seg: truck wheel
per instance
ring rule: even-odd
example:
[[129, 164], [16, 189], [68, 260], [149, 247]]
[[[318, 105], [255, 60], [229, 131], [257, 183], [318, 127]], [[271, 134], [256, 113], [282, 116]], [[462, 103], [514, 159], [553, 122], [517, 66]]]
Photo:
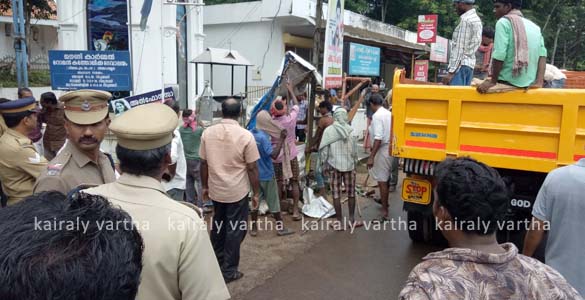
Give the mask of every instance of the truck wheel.
[[432, 245], [441, 247], [446, 248], [448, 247], [448, 242], [444, 237], [440, 230], [437, 227], [434, 219], [433, 217], [431, 222], [430, 236], [431, 234], [430, 242]]
[[428, 217], [424, 216], [421, 212], [409, 211], [407, 213], [407, 217], [409, 226], [413, 221], [416, 225], [416, 229], [411, 231], [410, 226], [408, 231], [410, 239], [415, 242], [425, 242], [429, 240], [430, 236], [428, 229], [429, 226], [428, 221]]

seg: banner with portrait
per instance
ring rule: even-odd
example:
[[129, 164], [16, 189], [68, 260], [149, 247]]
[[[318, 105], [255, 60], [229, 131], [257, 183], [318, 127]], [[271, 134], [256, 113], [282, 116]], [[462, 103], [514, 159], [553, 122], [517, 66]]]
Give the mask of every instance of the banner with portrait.
[[126, 111], [137, 106], [157, 102], [163, 103], [169, 101], [176, 101], [175, 93], [172, 87], [165, 87], [165, 99], [161, 101], [161, 89], [157, 90], [124, 98], [116, 99], [110, 101], [110, 111], [114, 113], [117, 117]]
[[344, 0], [329, 0], [328, 15], [325, 36], [324, 59], [323, 67], [324, 87], [327, 89], [341, 87], [342, 83], [343, 63], [343, 47], [344, 25]]

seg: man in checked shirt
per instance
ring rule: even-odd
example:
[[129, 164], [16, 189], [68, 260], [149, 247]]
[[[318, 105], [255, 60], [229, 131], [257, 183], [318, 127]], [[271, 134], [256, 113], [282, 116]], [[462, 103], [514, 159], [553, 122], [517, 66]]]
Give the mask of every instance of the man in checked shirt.
[[475, 54], [481, 44], [482, 38], [482, 23], [473, 6], [476, 0], [453, 0], [453, 4], [460, 18], [460, 22], [453, 33], [451, 55], [448, 68], [449, 74], [442, 78], [443, 84], [455, 86], [470, 86], [476, 61]]

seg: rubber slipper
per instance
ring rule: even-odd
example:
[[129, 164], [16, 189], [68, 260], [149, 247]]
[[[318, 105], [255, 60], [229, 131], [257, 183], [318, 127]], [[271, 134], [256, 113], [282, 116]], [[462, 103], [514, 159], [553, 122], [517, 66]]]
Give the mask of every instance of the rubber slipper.
[[277, 235], [280, 236], [285, 236], [290, 235], [295, 233], [295, 231], [293, 230], [291, 230], [287, 228], [288, 229], [285, 229], [277, 231]]

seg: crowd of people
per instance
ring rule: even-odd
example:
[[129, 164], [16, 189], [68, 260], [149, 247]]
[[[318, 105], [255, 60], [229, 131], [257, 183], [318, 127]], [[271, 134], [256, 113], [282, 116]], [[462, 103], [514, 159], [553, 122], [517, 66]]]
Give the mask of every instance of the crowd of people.
[[[256, 127], [249, 131], [238, 124], [242, 105], [233, 97], [222, 102], [222, 120], [208, 128], [198, 121], [196, 110], [182, 109], [175, 100], [138, 106], [127, 110], [115, 110], [116, 117], [110, 120], [111, 93], [93, 90], [70, 91], [57, 98], [52, 92], [41, 94], [40, 108], [30, 89], [19, 89], [17, 100], [0, 99], [0, 180], [5, 202], [0, 212], [1, 269], [12, 271], [2, 273], [1, 299], [69, 298], [86, 299], [229, 299], [227, 284], [245, 276], [239, 269], [240, 247], [246, 235], [257, 236], [260, 201], [265, 201], [276, 225], [277, 237], [296, 233], [285, 225], [281, 205], [291, 195], [290, 220], [300, 221], [301, 169], [297, 144], [306, 140], [309, 110], [306, 94], [295, 94], [291, 83], [284, 80], [287, 93], [275, 98], [269, 111], [260, 111], [256, 116]], [[532, 223], [521, 255], [514, 244], [497, 244], [495, 224], [505, 216], [509, 196], [505, 182], [491, 167], [469, 158], [446, 159], [437, 167], [433, 212], [451, 248], [429, 254], [413, 269], [399, 298], [404, 299], [582, 299], [585, 275], [580, 265], [583, 242], [573, 237], [585, 229], [578, 221], [585, 208], [581, 198], [585, 191], [585, 158], [574, 165], [555, 170], [547, 177], [534, 206]], [[470, 85], [473, 77], [489, 78], [476, 88], [483, 93], [500, 82], [518, 87], [543, 86], [546, 77], [553, 87], [562, 86], [563, 79], [554, 68], [546, 75], [546, 50], [539, 27], [522, 16], [518, 0], [495, 0], [495, 13], [499, 19], [494, 30], [484, 27], [473, 6], [475, 0], [453, 0], [461, 19], [453, 35], [454, 47], [444, 84]], [[364, 224], [356, 218], [356, 172], [359, 152], [348, 112], [352, 107], [347, 98], [339, 102], [326, 100], [318, 102], [319, 119], [306, 154], [317, 162], [312, 174], [321, 197], [330, 193], [335, 212], [334, 230], [343, 230], [342, 193], [347, 193], [349, 222], [356, 228]], [[390, 155], [392, 121], [391, 90], [386, 98], [376, 84], [359, 95], [366, 107], [369, 176], [379, 184], [382, 222], [389, 219], [389, 193], [397, 188], [398, 160]], [[545, 236], [544, 223], [550, 223], [545, 264], [530, 258]], [[99, 148], [109, 130], [117, 138], [115, 157]], [[488, 223], [485, 230], [451, 226], [458, 221], [477, 221]], [[203, 217], [213, 212], [209, 226]]]
[[[299, 125], [306, 125], [308, 110], [303, 94], [295, 95], [291, 83], [285, 83], [288, 93], [275, 99], [269, 111], [261, 111], [257, 116], [257, 126], [251, 130], [242, 129], [237, 120], [242, 114], [240, 102], [232, 98], [222, 102], [223, 119], [217, 124], [206, 128], [197, 119], [197, 111], [181, 109], [175, 100], [135, 107], [110, 119], [111, 93], [94, 90], [79, 90], [65, 93], [58, 98], [53, 93], [44, 93], [41, 98], [42, 109], [28, 88], [19, 89], [19, 100], [1, 100], [0, 177], [4, 200], [2, 214], [16, 214], [32, 204], [46, 203], [52, 209], [40, 207], [23, 215], [20, 227], [31, 223], [39, 211], [45, 211], [41, 221], [54, 220], [42, 230], [51, 230], [47, 237], [63, 232], [62, 224], [71, 221], [71, 214], [76, 214], [76, 224], [87, 222], [131, 222], [132, 226], [114, 229], [120, 234], [96, 235], [95, 239], [118, 239], [110, 242], [129, 246], [141, 263], [130, 269], [142, 273], [138, 289], [136, 277], [128, 277], [130, 287], [125, 293], [143, 299], [225, 299], [230, 297], [225, 284], [244, 277], [239, 268], [240, 246], [247, 233], [257, 237], [260, 198], [265, 201], [276, 225], [276, 236], [284, 236], [296, 233], [286, 227], [281, 211], [281, 201], [291, 196], [292, 202], [289, 212], [293, 221], [300, 221], [300, 168], [298, 159]], [[342, 107], [334, 109], [330, 101], [322, 101], [317, 108], [321, 115], [311, 148], [307, 149], [318, 162], [315, 172], [321, 194], [326, 197], [325, 181], [329, 182], [338, 223], [334, 227], [340, 231], [343, 220], [340, 194], [347, 193], [349, 200], [349, 219], [356, 227], [363, 224], [355, 218], [356, 190], [357, 145], [349, 123], [347, 110]], [[390, 114], [388, 110], [379, 120], [374, 117], [372, 134], [380, 151], [373, 169], [383, 162], [387, 164], [390, 127], [387, 118]], [[101, 145], [109, 131], [116, 137], [117, 143], [114, 156], [101, 150]], [[370, 101], [374, 111], [383, 112], [383, 96], [377, 95]], [[99, 251], [111, 251], [102, 255], [128, 255], [119, 249], [91, 249], [93, 255], [102, 256]], [[380, 180], [385, 182], [389, 167], [375, 172]], [[93, 210], [83, 213], [72, 211], [80, 205], [89, 205]], [[13, 243], [7, 255], [19, 255], [18, 243]], [[204, 214], [213, 212], [208, 235]], [[69, 238], [68, 243], [91, 243], [81, 238]], [[89, 259], [86, 253], [73, 254], [75, 260]], [[93, 278], [80, 280], [94, 280], [93, 285], [113, 283]], [[1, 223], [0, 231], [8, 229], [14, 223]], [[56, 245], [54, 251], [68, 251], [64, 246]], [[60, 280], [70, 280], [57, 274], [48, 274]], [[71, 232], [89, 229], [70, 227]], [[32, 276], [25, 269], [22, 276]], [[300, 107], [297, 95], [305, 105]], [[126, 240], [131, 235], [133, 242]]]
[[[277, 98], [271, 112], [261, 111], [257, 116], [257, 127], [249, 131], [237, 124], [241, 106], [235, 98], [222, 102], [223, 120], [203, 130], [192, 111], [184, 110], [181, 123], [175, 102], [148, 104], [134, 108], [110, 121], [107, 109], [108, 94], [100, 91], [73, 91], [60, 96], [68, 140], [49, 163], [40, 159], [27, 135], [37, 129], [36, 115], [40, 113], [31, 98], [0, 103], [0, 111], [6, 123], [0, 149], [6, 153], [0, 160], [2, 182], [17, 173], [35, 183], [16, 186], [27, 191], [7, 189], [11, 205], [0, 210], [0, 237], [6, 246], [0, 252], [7, 259], [3, 267], [13, 269], [13, 273], [1, 273], [6, 284], [0, 291], [3, 299], [34, 298], [35, 293], [46, 293], [59, 298], [65, 284], [78, 283], [68, 291], [86, 299], [228, 299], [226, 284], [245, 276], [239, 271], [240, 246], [248, 230], [245, 224], [251, 219], [250, 235], [256, 236], [259, 201], [264, 198], [275, 220], [278, 236], [293, 234], [285, 225], [281, 213], [278, 180], [294, 182], [296, 156], [291, 155], [296, 124], [297, 101], [289, 84], [289, 96]], [[579, 197], [585, 192], [585, 161], [552, 172], [544, 183], [534, 208], [534, 223], [551, 222], [547, 252], [547, 265], [529, 257], [542, 239], [544, 230], [528, 231], [523, 256], [513, 244], [498, 244], [495, 235], [497, 221], [503, 220], [509, 198], [506, 185], [494, 169], [469, 158], [443, 161], [438, 167], [433, 211], [451, 248], [430, 254], [413, 270], [401, 295], [401, 299], [459, 299], [461, 295], [511, 298], [515, 294], [527, 299], [582, 299], [577, 290], [584, 286], [573, 249], [579, 249], [581, 241], [570, 237], [579, 225], [565, 223], [567, 214], [574, 213], [577, 221], [582, 205]], [[321, 113], [334, 121], [321, 132], [317, 150], [321, 173], [328, 176], [338, 225], [342, 222], [341, 193], [346, 191], [348, 199], [348, 218], [357, 228], [362, 223], [355, 218], [356, 201], [355, 186], [357, 159], [357, 147], [345, 108], [332, 109], [326, 104], [321, 106]], [[374, 94], [369, 101], [373, 112], [371, 134], [374, 144], [368, 163], [375, 180], [388, 186], [393, 161], [386, 151], [377, 150], [388, 146], [388, 120], [391, 116], [380, 95]], [[183, 198], [173, 197], [168, 185], [179, 172], [191, 173], [182, 180], [195, 184]], [[117, 138], [117, 164], [98, 148], [108, 127]], [[487, 231], [448, 225], [465, 220], [487, 222]], [[213, 207], [214, 216], [209, 234], [201, 213], [204, 207]], [[181, 146], [190, 168], [170, 167], [182, 161], [172, 148]], [[12, 167], [17, 154], [28, 159]], [[118, 225], [102, 231], [105, 222]], [[34, 175], [31, 166], [42, 166]], [[280, 154], [286, 164], [275, 162]], [[69, 221], [87, 225], [76, 227]], [[60, 271], [73, 268], [75, 273]], [[527, 274], [529, 281], [517, 274]], [[386, 203], [382, 213], [388, 214]], [[141, 122], [145, 118], [153, 122]]]

